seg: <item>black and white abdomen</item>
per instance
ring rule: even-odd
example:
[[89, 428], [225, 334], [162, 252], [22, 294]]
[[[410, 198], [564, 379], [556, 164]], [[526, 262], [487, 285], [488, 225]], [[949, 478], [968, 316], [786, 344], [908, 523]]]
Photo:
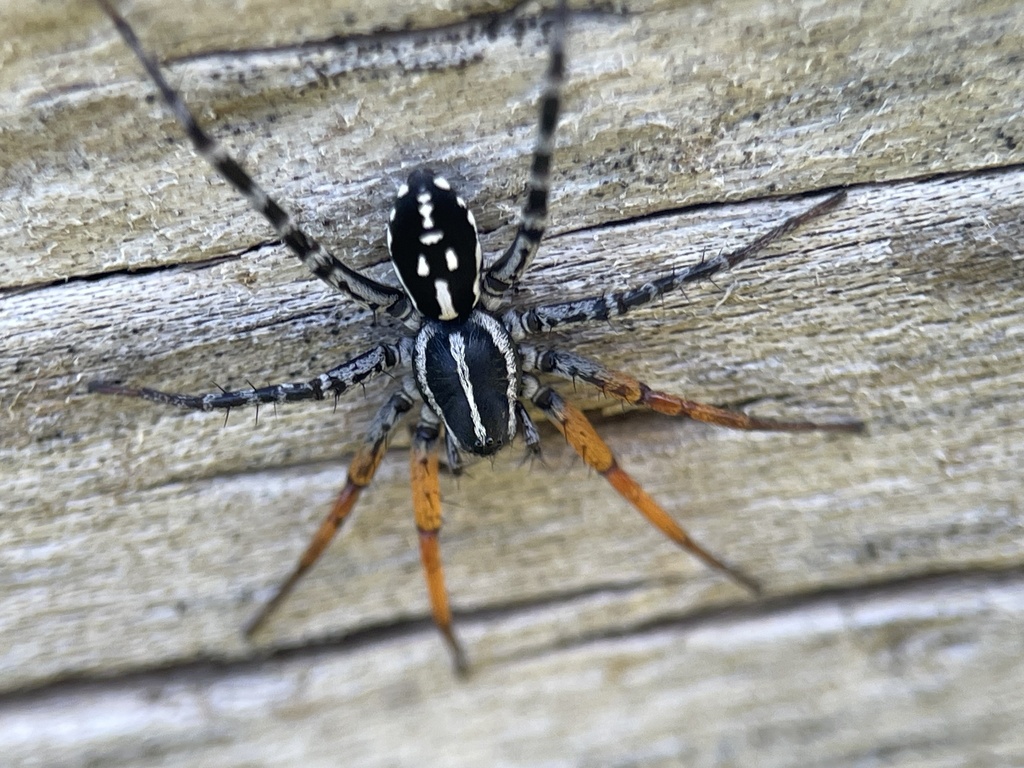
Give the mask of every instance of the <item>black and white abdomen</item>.
[[467, 319], [453, 322], [425, 321], [416, 338], [413, 365], [418, 386], [425, 401], [443, 421], [448, 432], [460, 449], [468, 453], [481, 456], [491, 455], [511, 442], [516, 430], [516, 405], [521, 385], [521, 368], [515, 345], [507, 330], [498, 320], [481, 311], [475, 311]]
[[482, 257], [474, 218], [465, 201], [455, 193], [445, 179], [428, 170], [417, 170], [410, 174], [406, 183], [399, 188], [388, 224], [387, 243], [392, 262], [406, 292], [419, 312], [426, 317], [437, 320], [466, 320], [480, 299], [480, 276]]

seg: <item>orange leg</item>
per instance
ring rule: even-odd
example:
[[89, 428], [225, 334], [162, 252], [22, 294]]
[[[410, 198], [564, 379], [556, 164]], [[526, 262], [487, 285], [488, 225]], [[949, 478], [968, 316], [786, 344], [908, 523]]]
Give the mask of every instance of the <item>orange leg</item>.
[[467, 657], [453, 630], [451, 613], [445, 584], [438, 537], [441, 528], [442, 520], [437, 443], [439, 432], [436, 417], [425, 411], [415, 431], [412, 443], [410, 467], [414, 515], [419, 537], [420, 552], [434, 621], [450, 650], [456, 672], [466, 676], [469, 668]]
[[630, 404], [645, 406], [665, 415], [688, 417], [699, 421], [741, 430], [861, 432], [864, 427], [863, 422], [851, 418], [832, 422], [786, 421], [764, 419], [690, 400], [652, 389], [644, 383], [625, 373], [609, 369], [595, 361], [563, 350], [534, 348], [523, 345], [524, 368], [549, 373], [573, 380], [581, 379], [598, 387], [602, 392]]
[[526, 377], [526, 390], [534, 404], [544, 412], [586, 464], [604, 476], [620, 495], [636, 508], [647, 520], [672, 541], [701, 560], [709, 566], [722, 572], [755, 594], [760, 592], [760, 586], [756, 580], [717, 558], [690, 537], [650, 496], [641, 486], [618, 465], [614, 456], [582, 412], [564, 400], [550, 388], [540, 387], [532, 377]]
[[403, 390], [394, 394], [378, 412], [364, 442], [350, 464], [346, 483], [338, 495], [329, 513], [319, 527], [295, 568], [285, 581], [279, 586], [271, 598], [245, 626], [243, 631], [247, 637], [252, 636], [281, 604], [302, 577], [322, 555], [354, 507], [362, 490], [372, 481], [386, 450], [387, 436], [399, 418], [411, 408], [412, 400]]

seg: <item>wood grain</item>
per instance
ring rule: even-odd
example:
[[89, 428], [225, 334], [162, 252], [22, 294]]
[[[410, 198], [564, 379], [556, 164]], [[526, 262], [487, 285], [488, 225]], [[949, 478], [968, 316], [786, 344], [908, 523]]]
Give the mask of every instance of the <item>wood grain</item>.
[[[0, 4], [9, 43], [0, 50], [0, 231], [7, 254], [0, 264], [0, 743], [10, 765], [787, 765], [1001, 766], [1024, 763], [1021, 622], [1024, 603], [1024, 527], [1020, 390], [1024, 384], [1022, 36], [1024, 12], [1015, 2], [653, 2], [579, 9], [572, 22], [569, 92], [557, 156], [552, 232], [515, 300], [521, 306], [629, 286], [746, 242], [839, 186], [851, 189], [847, 203], [728, 275], [610, 325], [558, 335], [557, 343], [634, 372], [654, 386], [766, 416], [857, 417], [869, 423], [865, 436], [741, 434], [629, 411], [569, 385], [628, 469], [707, 546], [765, 580], [769, 595], [757, 602], [668, 546], [547, 428], [544, 463], [524, 466], [518, 449], [444, 483], [446, 569], [457, 622], [477, 671], [466, 684], [454, 679], [429, 621], [410, 512], [404, 433], [361, 503], [363, 513], [253, 646], [238, 628], [293, 562], [343, 479], [345, 464], [387, 385], [332, 403], [232, 414], [229, 420], [85, 394], [85, 383], [101, 376], [185, 391], [307, 378], [400, 329], [381, 323], [307, 276], [253, 215], [194, 157], [109, 25], [90, 4]], [[410, 168], [427, 161], [462, 186], [494, 255], [509, 239], [526, 173], [544, 45], [536, 6], [504, 3], [252, 3], [216, 5], [137, 2], [121, 6], [199, 115], [344, 260], [385, 278], [383, 224], [391, 194]]]

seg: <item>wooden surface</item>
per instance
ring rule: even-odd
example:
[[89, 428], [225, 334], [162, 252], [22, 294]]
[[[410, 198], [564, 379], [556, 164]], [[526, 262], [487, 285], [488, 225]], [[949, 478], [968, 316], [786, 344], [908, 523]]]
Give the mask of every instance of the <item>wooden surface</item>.
[[[640, 375], [653, 385], [764, 415], [859, 416], [869, 424], [865, 436], [743, 434], [621, 409], [578, 390], [622, 462], [710, 548], [765, 580], [768, 595], [757, 602], [667, 544], [545, 428], [545, 463], [523, 466], [520, 448], [444, 483], [447, 581], [476, 674], [456, 681], [429, 620], [411, 520], [402, 430], [355, 522], [253, 646], [237, 628], [291, 566], [344, 477], [345, 463], [387, 386], [340, 401], [221, 417], [171, 412], [150, 404], [86, 395], [85, 383], [99, 376], [187, 391], [307, 378], [400, 329], [382, 324], [306, 275], [254, 215], [195, 159], [107, 22], [90, 3], [2, 3], [0, 57], [0, 510], [0, 753], [8, 766], [265, 766], [1007, 766], [1024, 764], [1024, 513], [1022, 498], [1024, 99], [1024, 10], [1013, 2], [627, 2], [627, 14], [592, 8], [572, 20], [568, 98], [557, 158], [552, 234], [515, 300], [522, 306], [630, 285], [746, 242], [835, 187], [850, 185], [849, 202], [733, 273], [616, 323], [559, 335], [557, 342]], [[509, 240], [526, 172], [544, 47], [535, 7], [498, 3], [287, 4], [256, 0], [219, 6], [127, 2], [122, 7], [204, 121], [341, 257], [384, 277], [383, 219], [395, 186], [420, 162], [442, 169], [472, 201], [490, 255]]]

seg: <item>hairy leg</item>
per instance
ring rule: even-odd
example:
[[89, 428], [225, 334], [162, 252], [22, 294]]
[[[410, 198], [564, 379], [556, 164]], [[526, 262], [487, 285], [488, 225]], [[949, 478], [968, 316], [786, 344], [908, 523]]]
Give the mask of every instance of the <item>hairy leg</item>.
[[244, 627], [245, 636], [252, 636], [281, 604], [302, 577], [320, 557], [353, 509], [362, 490], [369, 485], [384, 455], [388, 436], [402, 416], [410, 410], [414, 402], [415, 385], [408, 379], [402, 389], [394, 393], [378, 411], [356, 455], [350, 464], [346, 483], [338, 495], [330, 511], [321, 524], [291, 574], [281, 583], [272, 596]]
[[580, 379], [596, 386], [603, 392], [629, 404], [646, 406], [657, 412], [672, 416], [682, 416], [713, 424], [741, 430], [796, 431], [827, 431], [858, 432], [863, 430], [863, 423], [852, 418], [829, 422], [786, 421], [758, 418], [743, 413], [685, 399], [681, 397], [653, 389], [625, 372], [611, 370], [598, 362], [568, 351], [552, 348], [540, 348], [523, 344], [519, 346], [524, 370], [553, 374], [569, 380]]
[[740, 570], [725, 563], [698, 543], [629, 475], [619, 466], [613, 454], [583, 414], [548, 387], [542, 387], [532, 376], [524, 376], [524, 392], [555, 426], [587, 465], [602, 475], [623, 498], [669, 539], [711, 567], [723, 573], [742, 586], [755, 594], [761, 591], [757, 581]]
[[345, 293], [374, 311], [381, 310], [400, 320], [407, 320], [412, 312], [411, 303], [402, 291], [375, 281], [346, 266], [295, 224], [290, 214], [268, 195], [224, 148], [200, 127], [181, 97], [167, 82], [153, 57], [145, 51], [131, 27], [108, 0], [97, 0], [128, 46], [143, 65], [198, 153], [234, 188], [246, 198], [252, 208], [267, 220], [281, 239], [314, 275], [341, 292]]

